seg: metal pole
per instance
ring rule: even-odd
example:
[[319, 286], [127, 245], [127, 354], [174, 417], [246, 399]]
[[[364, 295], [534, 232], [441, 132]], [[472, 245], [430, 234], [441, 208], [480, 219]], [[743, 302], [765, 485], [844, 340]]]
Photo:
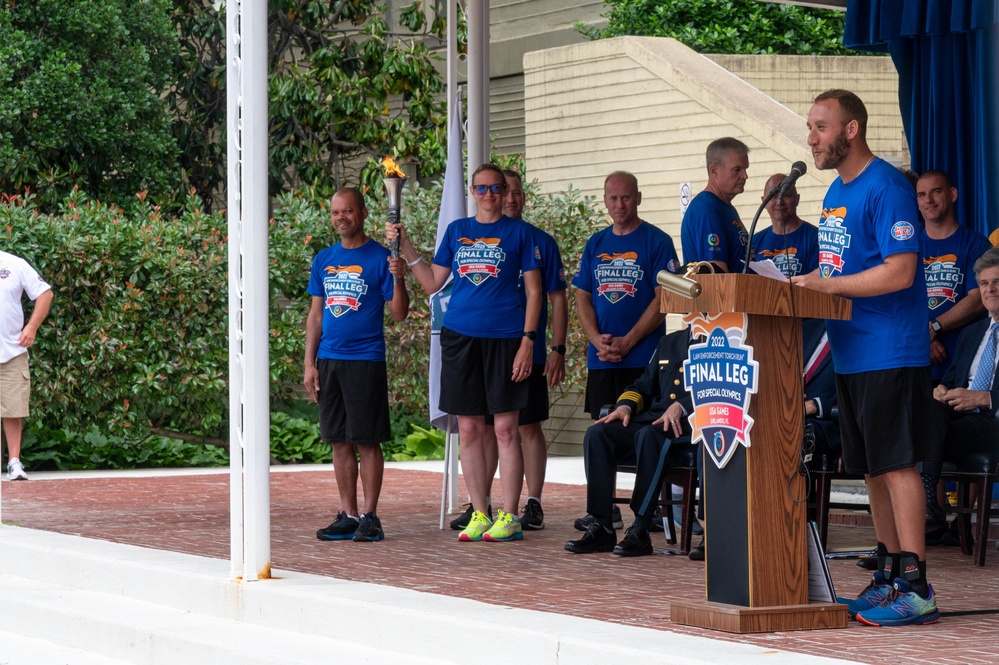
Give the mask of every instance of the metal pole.
[[242, 283], [241, 264], [242, 226], [241, 207], [241, 121], [240, 114], [242, 81], [240, 1], [230, 0], [227, 6], [226, 48], [227, 114], [227, 211], [228, 233], [229, 357], [230, 475], [230, 542], [231, 576], [235, 578], [243, 576], [243, 512], [242, 467], [243, 463], [242, 414], [243, 395], [242, 390]]
[[[467, 4], [468, 64], [468, 122], [467, 145], [468, 160], [467, 177], [469, 186], [475, 169], [489, 159], [489, 26], [489, 6], [487, 0], [469, 0]], [[469, 192], [467, 196], [469, 216], [475, 214], [476, 208], [474, 199]]]
[[[270, 578], [269, 421], [269, 373], [268, 318], [269, 305], [267, 236], [268, 226], [268, 161], [267, 22], [267, 0], [230, 0], [227, 10], [231, 15], [226, 24], [232, 31], [226, 42], [234, 50], [227, 53], [227, 72], [235, 70], [236, 78], [228, 88], [229, 129], [229, 144], [230, 310], [230, 382], [231, 449], [242, 444], [242, 450], [231, 456], [231, 505], [241, 502], [234, 510], [231, 531], [232, 537], [233, 571], [241, 569], [244, 581]], [[236, 511], [242, 514], [242, 546], [237, 545], [240, 527], [236, 519]], [[238, 153], [238, 160], [230, 159], [234, 151]]]

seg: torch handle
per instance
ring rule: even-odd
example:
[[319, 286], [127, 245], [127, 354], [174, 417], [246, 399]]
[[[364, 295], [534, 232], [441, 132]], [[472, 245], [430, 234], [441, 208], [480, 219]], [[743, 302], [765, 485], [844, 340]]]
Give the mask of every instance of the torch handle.
[[[400, 210], [397, 208], [390, 207], [388, 211], [388, 223], [398, 226], [400, 223]], [[400, 254], [400, 240], [398, 236], [390, 241], [390, 252], [392, 258], [398, 258]]]

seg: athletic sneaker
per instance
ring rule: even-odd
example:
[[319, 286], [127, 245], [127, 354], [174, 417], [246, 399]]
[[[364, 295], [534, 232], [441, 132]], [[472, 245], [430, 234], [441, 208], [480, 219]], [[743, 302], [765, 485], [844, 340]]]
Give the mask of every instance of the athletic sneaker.
[[482, 540], [490, 542], [506, 542], [523, 539], [522, 526], [520, 520], [514, 516], [501, 510], [498, 510], [496, 520], [490, 529], [482, 535]]
[[[574, 528], [579, 531], [587, 531], [590, 525], [595, 524], [596, 520], [590, 513], [585, 516], [574, 521]], [[612, 509], [612, 526], [615, 530], [623, 528], [623, 521], [620, 509], [617, 504], [613, 504]]]
[[25, 472], [22, 464], [18, 458], [11, 458], [8, 463], [8, 480], [14, 481], [17, 480], [28, 480], [28, 476]]
[[481, 511], [474, 511], [471, 517], [468, 525], [459, 536], [458, 540], [462, 542], [475, 541], [481, 541], [484, 535], [493, 525], [493, 521]]
[[540, 530], [545, 528], [544, 513], [540, 502], [530, 497], [522, 510], [521, 521], [522, 528], [526, 530]]
[[859, 595], [856, 599], [851, 600], [838, 597], [837, 602], [847, 605], [850, 618], [856, 619], [859, 613], [880, 606], [888, 597], [892, 590], [892, 586], [888, 584], [880, 570], [873, 573], [871, 582]]
[[[467, 527], [473, 512], [473, 508], [471, 503], [465, 504], [466, 508], [464, 512], [456, 518], [450, 522], [450, 528], [453, 530], [463, 530]], [[492, 519], [492, 509], [490, 504], [487, 508], [489, 518]]]
[[319, 540], [349, 540], [353, 538], [359, 524], [358, 520], [348, 516], [345, 512], [339, 511], [336, 518], [328, 527], [316, 531], [316, 535]]
[[884, 602], [879, 606], [859, 612], [856, 616], [856, 620], [863, 624], [874, 626], [899, 626], [928, 624], [936, 622], [940, 617], [932, 587], [928, 585], [928, 595], [925, 599], [912, 590], [909, 582], [901, 578], [895, 578], [892, 590]]
[[362, 542], [366, 541], [373, 542], [383, 540], [385, 536], [381, 526], [380, 520], [374, 512], [360, 515], [360, 520], [353, 537], [353, 542]]

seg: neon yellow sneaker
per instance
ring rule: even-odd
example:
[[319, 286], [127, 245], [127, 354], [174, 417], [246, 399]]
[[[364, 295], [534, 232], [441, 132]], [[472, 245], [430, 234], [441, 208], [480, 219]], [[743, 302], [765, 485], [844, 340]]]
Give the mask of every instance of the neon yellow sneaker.
[[483, 536], [493, 525], [493, 521], [485, 514], [481, 511], [475, 510], [472, 515], [467, 526], [461, 533], [457, 539], [462, 542], [475, 541], [482, 541]]
[[492, 527], [482, 535], [482, 540], [490, 542], [506, 542], [523, 539], [522, 526], [520, 520], [516, 517], [498, 509], [496, 520]]

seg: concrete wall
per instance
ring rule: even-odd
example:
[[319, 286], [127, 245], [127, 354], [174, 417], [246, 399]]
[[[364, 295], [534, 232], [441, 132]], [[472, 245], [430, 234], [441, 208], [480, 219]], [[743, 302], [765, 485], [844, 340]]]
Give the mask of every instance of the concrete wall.
[[490, 26], [491, 34], [490, 57], [491, 82], [490, 101], [490, 135], [494, 137], [493, 148], [502, 154], [521, 154], [525, 153], [524, 116], [524, 55], [531, 51], [585, 42], [585, 38], [575, 30], [574, 25], [581, 22], [593, 25], [601, 25], [607, 22], [599, 15], [605, 10], [602, 0], [493, 0], [490, 4]]
[[899, 106], [897, 73], [890, 58], [871, 56], [840, 56], [818, 57], [811, 56], [729, 55], [708, 55], [710, 59], [789, 108], [802, 117], [806, 117], [815, 96], [826, 89], [845, 88], [853, 91], [863, 99], [870, 115], [868, 140], [875, 153], [896, 165], [908, 167], [910, 162]]

